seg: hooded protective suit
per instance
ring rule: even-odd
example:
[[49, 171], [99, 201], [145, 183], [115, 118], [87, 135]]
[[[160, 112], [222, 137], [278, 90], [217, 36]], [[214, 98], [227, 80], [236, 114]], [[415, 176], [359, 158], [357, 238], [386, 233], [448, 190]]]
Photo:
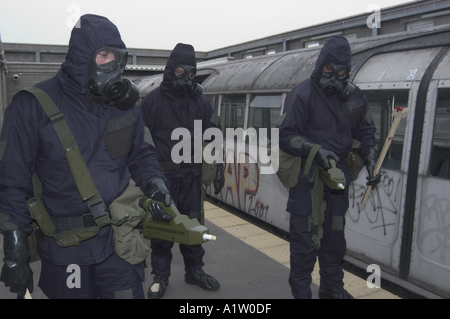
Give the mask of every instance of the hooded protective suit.
[[[302, 156], [301, 145], [304, 140], [319, 144], [325, 149], [332, 151], [340, 158], [344, 158], [351, 150], [353, 139], [361, 141], [360, 152], [362, 155], [367, 148], [375, 147], [376, 143], [374, 136], [375, 128], [368, 112], [367, 102], [363, 93], [357, 87], [350, 100], [345, 103], [339, 100], [336, 94], [329, 96], [325, 93], [320, 84], [322, 73], [322, 64], [327, 63], [333, 63], [347, 66], [349, 73], [351, 68], [351, 52], [347, 40], [342, 37], [332, 37], [324, 46], [320, 53], [310, 79], [306, 80], [293, 89], [287, 96], [285, 104], [285, 118], [280, 128], [280, 147], [285, 151], [295, 156]], [[346, 172], [349, 172], [345, 162], [341, 162], [340, 168]], [[300, 180], [304, 182], [303, 173], [300, 173]], [[348, 76], [342, 81], [346, 84]], [[348, 186], [351, 180], [347, 180]]]
[[[290, 282], [294, 296], [301, 298], [310, 298], [311, 273], [318, 254], [321, 268], [321, 287], [338, 287], [343, 285], [342, 279], [343, 274], [339, 265], [345, 253], [346, 246], [343, 229], [345, 222], [344, 216], [348, 208], [348, 186], [352, 181], [345, 158], [351, 150], [354, 138], [361, 142], [360, 153], [362, 154], [376, 145], [374, 134], [376, 130], [370, 115], [364, 94], [358, 88], [346, 103], [338, 99], [338, 94], [327, 95], [321, 84], [323, 64], [328, 63], [347, 66], [348, 73], [341, 84], [346, 85], [351, 66], [351, 51], [347, 40], [342, 37], [331, 37], [321, 50], [311, 77], [301, 83], [288, 94], [285, 103], [284, 120], [280, 127], [280, 149], [292, 155], [302, 157], [302, 169], [298, 178], [299, 182], [294, 188], [290, 189], [287, 210], [291, 215], [291, 271]], [[321, 246], [317, 253], [312, 248], [310, 222], [312, 207], [310, 193], [314, 185], [306, 180], [303, 173], [310, 148], [304, 146], [318, 144], [330, 155], [332, 151], [339, 161], [337, 166], [345, 173], [347, 189], [340, 191], [334, 191], [324, 188], [324, 199], [327, 203]], [[316, 156], [311, 172], [319, 165]]]
[[[151, 145], [144, 142], [144, 125], [140, 111], [136, 106], [128, 111], [122, 111], [112, 105], [108, 106], [98, 102], [88, 94], [88, 74], [89, 64], [95, 51], [105, 46], [125, 49], [117, 27], [106, 18], [93, 15], [85, 15], [80, 18], [81, 27], [73, 29], [66, 58], [56, 76], [36, 85], [48, 94], [63, 114], [68, 125], [73, 134], [95, 183], [106, 205], [110, 205], [126, 188], [130, 180], [130, 175], [143, 190], [151, 178], [164, 176]], [[87, 203], [81, 200], [58, 137], [45, 112], [35, 97], [28, 93], [21, 93], [13, 101], [6, 110], [1, 140], [4, 147], [0, 157], [0, 212], [6, 213], [13, 224], [28, 234], [31, 230], [31, 221], [26, 204], [27, 200], [33, 196], [32, 174], [36, 172], [42, 182], [43, 190], [42, 200], [49, 214], [54, 218], [80, 216], [88, 213]], [[73, 264], [81, 266], [101, 263], [113, 254], [114, 250], [111, 227], [103, 227], [98, 235], [75, 246], [60, 248], [53, 238], [43, 236], [39, 238], [39, 251], [42, 262], [62, 266]]]
[[[194, 120], [200, 120], [202, 124], [202, 136], [206, 129], [216, 127], [220, 129], [219, 118], [214, 112], [208, 99], [203, 95], [192, 97], [189, 93], [177, 90], [175, 83], [175, 69], [179, 66], [197, 67], [194, 48], [190, 45], [178, 43], [173, 50], [167, 62], [162, 84], [147, 95], [140, 106], [146, 126], [149, 128], [154, 142], [157, 155], [167, 178], [169, 191], [180, 212], [192, 218], [196, 218], [203, 222], [202, 210], [201, 185], [202, 163], [181, 163], [181, 166], [173, 166], [171, 153], [174, 146], [180, 142], [180, 137], [176, 136], [177, 140], [171, 140], [172, 132], [178, 128], [183, 128], [189, 131], [191, 139], [191, 149], [189, 154], [183, 154], [183, 158], [190, 158], [194, 156]], [[170, 266], [172, 257], [171, 250], [174, 243], [152, 239], [152, 262], [153, 274], [165, 277], [170, 276]], [[184, 257], [186, 272], [196, 271], [202, 268], [204, 251], [201, 245], [189, 246], [180, 244], [180, 249]]]
[[[146, 126], [150, 129], [157, 151], [158, 160], [162, 163], [167, 163], [172, 161], [171, 153], [174, 146], [179, 143], [179, 140], [171, 140], [172, 131], [177, 128], [187, 128], [192, 136], [191, 153], [186, 156], [188, 157], [194, 154], [194, 120], [202, 120], [202, 135], [207, 128], [215, 127], [220, 128], [219, 122], [217, 116], [213, 116], [214, 112], [208, 99], [203, 94], [197, 99], [191, 98], [188, 93], [178, 91], [174, 89], [174, 82], [175, 78], [174, 73], [176, 67], [180, 65], [187, 65], [197, 67], [194, 48], [190, 45], [179, 43], [174, 49], [168, 59], [164, 73], [163, 81], [159, 88], [155, 89], [146, 96], [141, 105], [141, 109]], [[201, 175], [201, 164], [196, 164], [182, 169], [165, 171], [167, 177], [196, 177]]]

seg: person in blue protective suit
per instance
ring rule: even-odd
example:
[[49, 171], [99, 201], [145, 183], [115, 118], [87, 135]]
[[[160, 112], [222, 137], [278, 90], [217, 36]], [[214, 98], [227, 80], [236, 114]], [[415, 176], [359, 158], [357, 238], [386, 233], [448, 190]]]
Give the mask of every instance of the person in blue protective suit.
[[[77, 143], [78, 147], [105, 205], [103, 213], [108, 215], [107, 207], [128, 187], [131, 177], [147, 196], [163, 202], [168, 206], [171, 200], [164, 182], [164, 175], [152, 146], [144, 142], [144, 124], [140, 110], [136, 105], [138, 90], [130, 81], [120, 78], [127, 61], [127, 52], [117, 27], [106, 18], [93, 15], [83, 15], [72, 31], [66, 58], [56, 76], [37, 84], [53, 101], [62, 113]], [[74, 228], [93, 226], [95, 222], [88, 205], [81, 199], [57, 134], [43, 108], [34, 95], [22, 91], [6, 109], [0, 141], [0, 227], [3, 234], [5, 259], [0, 278], [12, 292], [23, 298], [27, 290], [33, 292], [33, 274], [30, 268], [27, 236], [32, 230], [30, 215], [27, 210], [27, 200], [33, 196], [32, 174], [37, 173], [42, 185], [42, 201], [56, 227], [56, 233]], [[60, 247], [54, 238], [45, 236], [38, 228], [37, 233], [38, 249], [42, 264], [39, 286], [49, 298], [143, 298], [144, 264], [132, 265], [115, 255], [112, 227], [106, 226], [100, 229], [97, 235], [74, 246]], [[79, 288], [68, 287], [69, 265], [79, 265]], [[164, 220], [169, 216], [158, 206], [152, 213], [153, 218]]]
[[[325, 299], [352, 299], [351, 295], [343, 288], [343, 272], [340, 265], [346, 251], [344, 232], [345, 221], [344, 216], [349, 206], [348, 186], [352, 180], [346, 158], [352, 149], [353, 138], [361, 142], [359, 151], [369, 174], [368, 184], [374, 187], [380, 180], [380, 175], [373, 176], [373, 172], [378, 156], [375, 146], [376, 142], [374, 135], [376, 129], [371, 117], [364, 94], [348, 80], [351, 67], [351, 50], [348, 42], [344, 37], [334, 36], [329, 39], [323, 47], [318, 57], [312, 76], [295, 87], [287, 96], [280, 131], [280, 148], [291, 155], [302, 157], [302, 166], [297, 185], [290, 189], [287, 210], [290, 214], [290, 232], [291, 270], [289, 280], [294, 298], [311, 298], [311, 273], [318, 257], [320, 269], [320, 282], [319, 297]], [[318, 167], [330, 169], [329, 158], [334, 159], [345, 175], [346, 188], [342, 190], [331, 189], [324, 184], [321, 194], [326, 208], [322, 212], [324, 221], [320, 229], [312, 226], [313, 215], [312, 192], [315, 184], [304, 177], [305, 163], [312, 150], [317, 149], [316, 145], [321, 145], [313, 159], [311, 173]], [[314, 235], [318, 236], [323, 231], [321, 242], [313, 242]]]
[[[190, 45], [178, 43], [168, 59], [161, 85], [146, 96], [140, 106], [146, 126], [149, 128], [159, 160], [167, 178], [169, 191], [181, 214], [187, 215], [191, 218], [196, 218], [203, 224], [202, 200], [202, 164], [191, 160], [194, 156], [194, 150], [190, 149], [191, 153], [182, 155], [190, 160], [175, 164], [172, 160], [172, 150], [179, 141], [171, 139], [172, 132], [178, 128], [184, 128], [190, 131], [191, 145], [193, 149], [195, 136], [194, 127], [194, 120], [202, 121], [202, 133], [209, 128], [220, 128], [220, 118], [214, 113], [209, 101], [202, 93], [202, 87], [195, 82], [196, 68], [196, 60], [194, 48]], [[172, 248], [175, 243], [156, 239], [151, 239], [151, 261], [154, 280], [148, 291], [148, 298], [158, 299], [163, 296], [168, 285], [171, 272]], [[216, 279], [204, 273], [203, 264], [204, 248], [200, 245], [188, 245], [180, 244], [180, 250], [184, 259], [185, 267], [185, 281], [190, 284], [195, 284], [206, 290], [216, 290], [221, 286]], [[224, 185], [224, 164], [219, 162], [214, 183], [215, 191], [217, 195]]]

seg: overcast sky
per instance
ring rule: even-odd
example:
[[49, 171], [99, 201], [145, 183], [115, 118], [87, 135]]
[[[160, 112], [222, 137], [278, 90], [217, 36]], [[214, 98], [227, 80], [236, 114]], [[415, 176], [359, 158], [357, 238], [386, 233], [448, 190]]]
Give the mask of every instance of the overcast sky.
[[226, 0], [113, 0], [106, 1], [89, 0], [0, 0], [0, 32], [3, 43], [68, 44], [70, 33], [79, 16], [86, 13], [92, 13], [105, 16], [118, 26], [124, 41], [129, 48], [172, 49], [179, 42], [192, 44], [197, 51], [208, 51], [305, 27], [354, 15], [374, 12], [369, 11], [371, 4], [381, 8], [381, 15], [384, 8], [415, 1], [407, 0]]

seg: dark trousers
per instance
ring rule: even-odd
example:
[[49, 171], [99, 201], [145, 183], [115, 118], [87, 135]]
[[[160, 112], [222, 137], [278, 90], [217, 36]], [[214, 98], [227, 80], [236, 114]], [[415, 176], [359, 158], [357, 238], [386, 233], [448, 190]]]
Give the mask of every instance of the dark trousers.
[[309, 192], [301, 195], [304, 204], [294, 213], [291, 212], [290, 221], [290, 232], [291, 238], [290, 243], [291, 265], [291, 270], [289, 280], [293, 295], [298, 298], [310, 299], [312, 295], [310, 287], [312, 280], [311, 274], [317, 259], [319, 260], [320, 272], [320, 285], [323, 287], [337, 287], [343, 285], [343, 271], [340, 265], [346, 252], [346, 243], [344, 233], [345, 220], [344, 217], [349, 205], [348, 196], [348, 189], [341, 191], [333, 191], [325, 190], [324, 195], [327, 205], [323, 227], [323, 236], [319, 250], [313, 249], [312, 234], [309, 225], [311, 213], [311, 197]]
[[[168, 178], [167, 187], [180, 213], [190, 217], [199, 219], [200, 223], [204, 222], [201, 213], [202, 202], [201, 193], [201, 183], [200, 176], [187, 178], [178, 177]], [[175, 243], [172, 242], [156, 239], [151, 239], [151, 256], [152, 274], [168, 277], [171, 273], [171, 268], [172, 254], [171, 250]], [[180, 251], [183, 257], [186, 271], [191, 272], [199, 270], [204, 266], [203, 257], [205, 252], [202, 245], [188, 245], [180, 244]]]
[[145, 299], [143, 288], [144, 276], [144, 264], [132, 265], [113, 254], [113, 255], [100, 264], [85, 266], [80, 266], [77, 270], [63, 266], [58, 266], [42, 260], [41, 275], [40, 274], [39, 286], [46, 296], [51, 299]]

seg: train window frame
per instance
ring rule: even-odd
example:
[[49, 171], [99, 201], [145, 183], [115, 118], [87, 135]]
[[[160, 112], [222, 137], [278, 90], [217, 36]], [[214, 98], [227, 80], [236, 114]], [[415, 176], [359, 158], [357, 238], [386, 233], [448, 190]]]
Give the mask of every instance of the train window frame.
[[[438, 132], [438, 129], [450, 126], [446, 126], [445, 123], [450, 121], [450, 88], [439, 88], [438, 90], [436, 102], [433, 129], [433, 137], [431, 145], [431, 149], [429, 169], [428, 171], [430, 176], [434, 178], [450, 179], [450, 129], [443, 132]], [[446, 138], [449, 140], [448, 146], [441, 142], [436, 143]]]
[[[362, 90], [367, 99], [369, 109], [372, 113], [375, 125], [377, 129], [375, 133], [375, 137], [377, 142], [378, 151], [380, 152], [386, 140], [388, 134], [393, 122], [392, 112], [395, 107], [408, 107], [410, 102], [410, 89], [380, 89], [376, 90]], [[404, 151], [407, 121], [401, 121], [381, 168], [400, 171], [404, 157]], [[377, 108], [376, 101], [379, 103]]]
[[[245, 129], [247, 105], [247, 94], [224, 94], [220, 102], [220, 115], [222, 119], [223, 126], [222, 129], [225, 130], [229, 128], [235, 129], [240, 127]], [[231, 126], [232, 122], [237, 125]], [[240, 119], [242, 119], [242, 123], [240, 123]]]
[[219, 96], [217, 95], [213, 95], [205, 94], [205, 95], [210, 102], [213, 109], [216, 114], [219, 114]]
[[[247, 127], [255, 129], [258, 135], [257, 139], [258, 143], [263, 143], [269, 145], [271, 144], [272, 137], [271, 136], [271, 129], [276, 127], [276, 122], [281, 114], [282, 110], [283, 102], [283, 93], [262, 93], [258, 94], [250, 94]], [[267, 140], [260, 141], [259, 134], [259, 128], [267, 128]], [[261, 125], [255, 125], [255, 121], [258, 114], [257, 111], [261, 111]]]

